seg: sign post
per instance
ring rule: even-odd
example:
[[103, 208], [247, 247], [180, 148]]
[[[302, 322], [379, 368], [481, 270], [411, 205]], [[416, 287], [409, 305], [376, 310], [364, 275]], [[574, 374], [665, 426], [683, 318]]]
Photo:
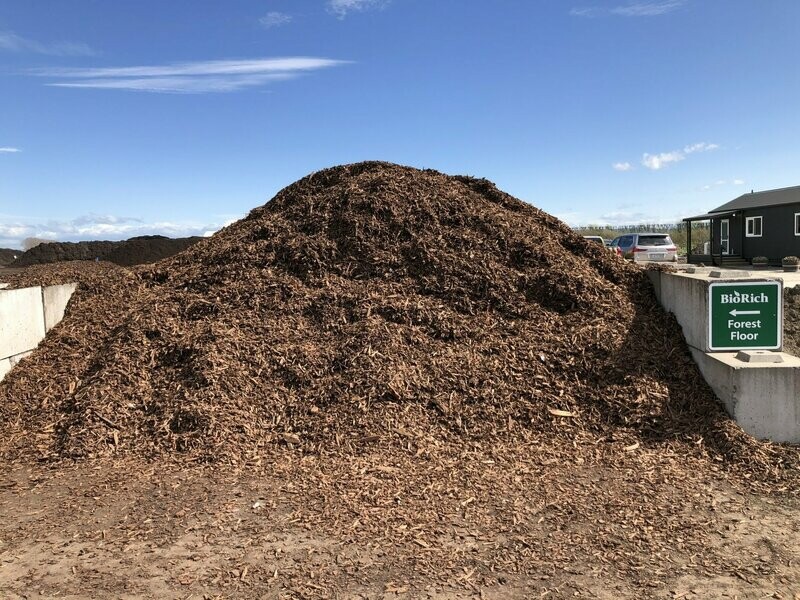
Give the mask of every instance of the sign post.
[[782, 281], [731, 281], [710, 283], [708, 300], [709, 316], [708, 347], [710, 351], [758, 350], [780, 350], [782, 346], [783, 317], [782, 312]]

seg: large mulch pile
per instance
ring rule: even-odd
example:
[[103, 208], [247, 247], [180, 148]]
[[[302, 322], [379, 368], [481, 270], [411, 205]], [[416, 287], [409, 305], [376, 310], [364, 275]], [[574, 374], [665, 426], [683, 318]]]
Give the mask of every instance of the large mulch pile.
[[37, 450], [51, 457], [95, 456], [110, 453], [180, 453], [203, 460], [239, 460], [282, 442], [313, 448], [350, 445], [395, 431], [433, 431], [442, 439], [512, 441], [534, 435], [568, 442], [584, 435], [625, 440], [629, 445], [681, 443], [708, 452], [744, 470], [780, 480], [780, 449], [753, 441], [730, 422], [692, 363], [676, 323], [661, 310], [642, 272], [579, 237], [558, 220], [502, 192], [487, 181], [372, 162], [324, 170], [300, 180], [242, 220], [168, 261], [99, 284], [77, 295], [66, 318], [28, 362], [0, 384], [0, 410], [9, 438], [31, 448], [29, 436], [37, 431]]
[[20, 255], [13, 263], [13, 267], [24, 267], [32, 265], [57, 263], [69, 261], [86, 261], [93, 260], [106, 261], [125, 266], [153, 263], [172, 256], [184, 250], [200, 240], [200, 237], [177, 238], [168, 238], [164, 236], [153, 235], [136, 237], [120, 241], [47, 242], [40, 244]]
[[[797, 490], [798, 450], [751, 439], [728, 418], [692, 362], [678, 324], [659, 307], [644, 272], [580, 237], [555, 218], [498, 190], [489, 181], [372, 162], [326, 169], [294, 183], [244, 219], [153, 267], [111, 270], [86, 279], [70, 303], [65, 319], [0, 384], [0, 452], [7, 460], [124, 457], [119, 470], [147, 459], [152, 467], [196, 465], [264, 473], [265, 481], [277, 481], [251, 509], [287, 503], [291, 521], [357, 549], [355, 559], [402, 566], [398, 581], [466, 586], [499, 585], [520, 577], [526, 587], [545, 571], [570, 579], [620, 572], [647, 598], [654, 587], [686, 575], [731, 574], [740, 567], [719, 545], [715, 513], [720, 492], [733, 484], [764, 491]], [[326, 597], [359, 584], [363, 567], [314, 566], [308, 558], [304, 597]], [[190, 504], [179, 512], [203, 510]]]

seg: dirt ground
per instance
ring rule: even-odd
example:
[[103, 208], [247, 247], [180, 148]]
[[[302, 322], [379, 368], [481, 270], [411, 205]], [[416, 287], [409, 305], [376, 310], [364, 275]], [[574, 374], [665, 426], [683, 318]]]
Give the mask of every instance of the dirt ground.
[[[609, 529], [601, 516], [604, 498], [597, 498], [589, 521], [577, 511], [562, 505], [529, 506], [542, 479], [577, 490], [578, 501], [583, 480], [604, 481], [615, 489], [626, 485], [624, 475], [571, 465], [554, 465], [522, 482], [518, 497], [495, 498], [478, 493], [443, 508], [435, 530], [412, 533], [414, 522], [393, 523], [391, 504], [403, 502], [402, 477], [389, 468], [366, 476], [384, 481], [383, 498], [372, 498], [372, 507], [352, 505], [352, 524], [333, 532], [323, 525], [332, 499], [314, 493], [314, 487], [270, 469], [184, 468], [105, 462], [54, 469], [36, 465], [16, 465], [6, 471], [0, 486], [0, 598], [499, 598], [800, 598], [800, 506], [796, 499], [741, 491], [723, 481], [699, 482], [695, 498], [669, 497], [669, 489], [659, 492], [667, 501], [685, 504], [685, 521], [707, 528], [701, 551], [677, 534], [668, 553], [658, 557], [638, 556], [637, 544], [620, 531], [608, 537], [609, 554], [584, 555], [578, 546], [569, 557], [538, 555], [537, 549], [563, 545], [570, 530], [578, 540], [585, 531]], [[358, 521], [376, 516], [386, 523], [384, 535], [360, 537]], [[486, 517], [510, 512], [512, 521], [501, 527]], [[517, 570], [519, 555], [529, 555], [526, 572]], [[471, 493], [458, 484], [454, 490], [458, 499]], [[475, 480], [475, 490], [491, 481]]]

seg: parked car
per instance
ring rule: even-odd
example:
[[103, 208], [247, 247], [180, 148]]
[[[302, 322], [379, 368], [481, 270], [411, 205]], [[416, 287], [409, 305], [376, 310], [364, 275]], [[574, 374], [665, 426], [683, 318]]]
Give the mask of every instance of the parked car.
[[617, 237], [612, 242], [611, 247], [617, 251], [623, 258], [638, 261], [677, 262], [678, 256], [677, 247], [667, 233], [634, 233]]
[[600, 236], [596, 236], [586, 235], [585, 234], [584, 239], [598, 243], [605, 246], [606, 245], [606, 241]]
[[608, 240], [600, 236], [594, 236], [586, 235], [588, 236], [583, 236], [586, 240], [594, 242], [613, 252], [617, 251], [611, 247], [611, 240]]

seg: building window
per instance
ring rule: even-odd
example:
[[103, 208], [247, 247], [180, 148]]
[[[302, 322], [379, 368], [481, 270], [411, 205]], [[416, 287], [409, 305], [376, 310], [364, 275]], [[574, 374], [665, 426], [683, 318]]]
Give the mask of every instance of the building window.
[[761, 215], [756, 217], [746, 217], [746, 237], [762, 237], [762, 219]]
[[794, 235], [796, 236], [800, 236], [800, 213], [795, 213], [794, 216]]

